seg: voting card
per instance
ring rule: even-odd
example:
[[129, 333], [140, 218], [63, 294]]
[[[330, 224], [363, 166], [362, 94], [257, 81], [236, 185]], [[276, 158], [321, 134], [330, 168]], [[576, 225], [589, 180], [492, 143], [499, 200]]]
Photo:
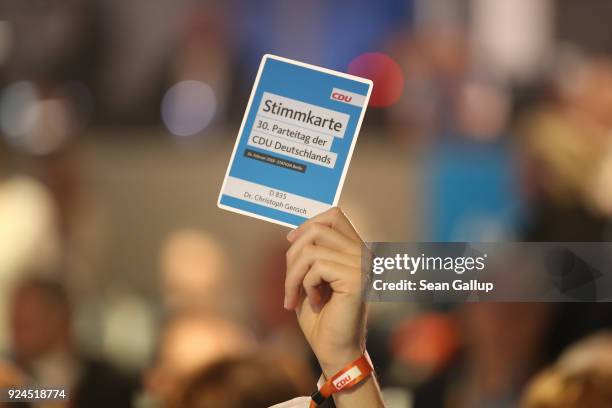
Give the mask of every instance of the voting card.
[[218, 199], [218, 206], [223, 209], [255, 217], [286, 226], [293, 227], [337, 204], [344, 180], [373, 85], [369, 80], [272, 55], [265, 55], [261, 62]]

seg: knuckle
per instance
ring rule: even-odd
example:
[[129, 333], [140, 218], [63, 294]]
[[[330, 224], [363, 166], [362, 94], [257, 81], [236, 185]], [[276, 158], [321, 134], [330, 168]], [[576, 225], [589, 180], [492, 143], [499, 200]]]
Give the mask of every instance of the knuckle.
[[315, 234], [320, 234], [323, 230], [324, 229], [324, 225], [320, 223], [313, 223], [310, 229], [312, 234], [317, 235]]
[[305, 246], [302, 251], [302, 255], [306, 257], [312, 257], [316, 256], [317, 252], [318, 249], [314, 245], [310, 244], [310, 245]]
[[326, 261], [325, 261], [321, 259], [316, 259], [312, 264], [311, 269], [317, 272], [319, 272], [325, 268], [326, 266]]
[[324, 226], [322, 224], [318, 223], [312, 223], [312, 224], [308, 226], [305, 232], [309, 237], [313, 238], [318, 235], [322, 232]]
[[331, 215], [336, 218], [338, 218], [344, 216], [344, 214], [340, 207], [332, 207], [330, 211], [331, 211]]
[[303, 287], [306, 292], [308, 292], [309, 291], [311, 286], [313, 286], [311, 282], [312, 278], [310, 278], [307, 274], [306, 276], [302, 282], [301, 286]]

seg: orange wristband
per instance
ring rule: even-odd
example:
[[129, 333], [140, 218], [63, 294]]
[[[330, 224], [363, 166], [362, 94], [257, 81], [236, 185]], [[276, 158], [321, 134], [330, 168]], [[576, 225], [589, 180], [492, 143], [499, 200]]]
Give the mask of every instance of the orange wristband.
[[325, 382], [322, 387], [311, 395], [311, 407], [315, 407], [321, 404], [333, 394], [343, 390], [348, 389], [359, 383], [369, 376], [372, 372], [373, 368], [367, 356], [364, 354], [357, 359], [349, 364]]

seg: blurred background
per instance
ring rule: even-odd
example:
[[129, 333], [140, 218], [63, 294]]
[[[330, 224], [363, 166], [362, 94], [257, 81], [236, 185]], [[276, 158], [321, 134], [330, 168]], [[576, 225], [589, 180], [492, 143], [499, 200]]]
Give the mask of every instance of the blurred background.
[[[608, 241], [612, 239], [612, 5], [608, 0], [380, 0], [376, 1], [214, 0], [0, 0], [0, 351], [0, 386], [32, 384], [69, 387], [72, 407], [257, 407], [311, 392], [319, 372], [291, 314], [282, 309], [286, 228], [216, 209], [216, 200], [261, 56], [270, 53], [373, 79], [375, 86], [340, 203], [366, 241]], [[387, 303], [372, 305], [368, 345], [390, 407], [609, 407], [612, 372], [611, 349], [612, 309], [606, 304], [494, 304], [436, 305]]]

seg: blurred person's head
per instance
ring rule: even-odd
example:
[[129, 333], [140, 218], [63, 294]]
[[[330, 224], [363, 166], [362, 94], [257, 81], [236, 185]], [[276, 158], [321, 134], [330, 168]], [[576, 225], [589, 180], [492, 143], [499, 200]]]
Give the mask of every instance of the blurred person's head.
[[414, 317], [410, 317], [398, 323], [393, 329], [390, 339], [391, 350], [395, 358], [409, 366], [417, 369], [415, 375], [421, 378], [434, 374], [443, 368], [451, 361], [459, 346], [460, 336], [454, 320], [450, 315], [436, 312], [424, 312]]
[[236, 323], [217, 317], [203, 316], [199, 314], [186, 314], [170, 320], [161, 333], [156, 359], [152, 368], [147, 375], [146, 384], [149, 391], [163, 402], [174, 400], [181, 384], [194, 373], [222, 359], [245, 354], [251, 351], [254, 344], [254, 340], [250, 332]]
[[27, 380], [26, 376], [20, 369], [10, 362], [6, 361], [0, 361], [0, 388], [16, 388], [21, 387], [26, 385]]
[[264, 354], [222, 360], [195, 374], [186, 384], [173, 408], [266, 408], [270, 406], [293, 398], [298, 395], [304, 395], [308, 393], [310, 387], [311, 373], [287, 360]]
[[594, 212], [608, 217], [612, 217], [612, 142], [611, 138], [612, 132], [612, 57], [599, 57], [593, 59], [587, 68], [582, 91], [577, 99], [578, 108], [591, 124], [594, 149], [597, 149], [597, 154], [593, 154], [590, 158], [594, 166], [592, 177], [585, 177], [585, 199], [590, 209]]
[[607, 408], [612, 406], [612, 376], [599, 373], [586, 372], [570, 374], [555, 368], [550, 368], [538, 375], [528, 388], [521, 406], [523, 408]]
[[58, 350], [70, 348], [71, 339], [71, 309], [66, 289], [58, 282], [43, 278], [29, 278], [17, 286], [12, 301], [10, 318], [11, 322], [13, 350], [16, 357], [19, 361], [26, 363], [43, 356], [48, 353]]
[[[612, 331], [604, 331], [592, 335], [574, 345], [569, 347], [561, 356], [558, 363], [566, 371], [571, 372], [592, 371], [606, 373], [612, 378]], [[609, 384], [612, 388], [612, 383]]]
[[424, 42], [423, 46], [426, 50], [432, 64], [433, 71], [447, 79], [457, 78], [463, 75], [469, 63], [470, 52], [468, 43], [466, 40], [466, 34], [462, 28], [454, 25], [435, 25], [424, 32], [423, 38]]
[[160, 260], [162, 287], [165, 304], [172, 309], [194, 309], [217, 310], [224, 294], [224, 281], [227, 271], [227, 259], [224, 249], [216, 238], [211, 235], [196, 229], [179, 229], [171, 234], [164, 243], [161, 251]]
[[492, 141], [501, 136], [507, 129], [510, 112], [511, 102], [509, 92], [500, 84], [479, 80], [469, 80], [462, 84], [459, 91], [455, 109], [457, 125], [462, 134], [483, 142]]
[[461, 388], [462, 397], [469, 406], [477, 401], [513, 401], [519, 397], [518, 392], [529, 378], [543, 363], [546, 342], [552, 319], [550, 305], [543, 303], [468, 303], [463, 306], [461, 313], [465, 346], [465, 375], [462, 379], [467, 385]]
[[591, 59], [584, 69], [583, 75], [576, 87], [571, 102], [593, 120], [606, 127], [612, 127], [612, 59], [609, 57], [598, 56]]
[[[0, 388], [18, 388], [27, 386], [27, 376], [20, 369], [10, 362], [4, 361], [0, 361]], [[0, 402], [0, 408], [28, 408], [31, 406], [27, 403], [18, 403]]]
[[608, 332], [594, 335], [569, 348], [561, 357], [557, 363], [544, 371], [534, 378], [525, 392], [521, 407], [526, 408], [602, 408], [612, 406], [612, 333]]
[[469, 303], [464, 305], [461, 315], [461, 319], [463, 323], [467, 346], [475, 360], [480, 360], [492, 365], [501, 367], [516, 364], [524, 366], [534, 365], [535, 361], [529, 361], [538, 355], [544, 342], [545, 337], [552, 324], [553, 310], [549, 304], [543, 303]]
[[609, 200], [600, 197], [602, 190], [606, 194], [608, 188], [600, 188], [607, 180], [605, 160], [610, 156], [611, 146], [609, 137], [612, 126], [612, 62], [606, 57], [587, 57], [575, 52], [559, 61], [559, 68], [553, 82], [558, 99], [548, 101], [541, 107], [527, 114], [518, 130], [523, 136], [523, 145], [530, 171], [527, 178], [539, 198], [549, 202], [558, 208], [584, 208], [597, 215], [607, 209], [610, 205]]

